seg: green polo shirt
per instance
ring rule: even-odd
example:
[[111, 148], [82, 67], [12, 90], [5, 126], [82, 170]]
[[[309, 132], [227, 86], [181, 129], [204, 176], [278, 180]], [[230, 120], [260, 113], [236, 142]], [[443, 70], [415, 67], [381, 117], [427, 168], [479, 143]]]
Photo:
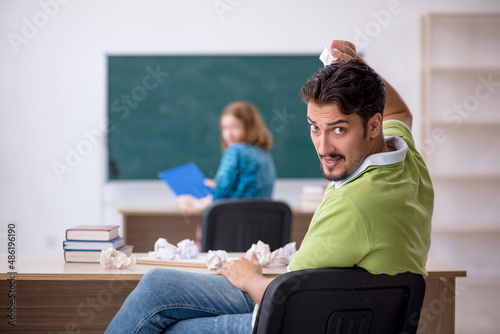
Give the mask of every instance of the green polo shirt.
[[388, 145], [395, 147], [397, 151], [375, 154], [367, 157], [360, 167], [348, 178], [331, 184], [326, 190], [321, 204], [315, 213], [302, 243], [289, 265], [289, 270], [297, 270], [311, 268], [359, 266], [374, 274], [383, 273], [393, 275], [407, 271], [427, 276], [425, 266], [430, 245], [431, 221], [433, 208], [434, 196], [431, 180], [425, 163], [415, 147], [411, 131], [404, 123], [397, 121], [386, 121], [383, 125], [384, 136]]

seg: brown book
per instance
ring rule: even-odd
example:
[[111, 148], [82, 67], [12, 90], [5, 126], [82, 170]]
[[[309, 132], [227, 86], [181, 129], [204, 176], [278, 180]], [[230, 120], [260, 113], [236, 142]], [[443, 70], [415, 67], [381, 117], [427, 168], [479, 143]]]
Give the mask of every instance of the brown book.
[[76, 227], [72, 228], [66, 230], [66, 240], [82, 240], [105, 241], [109, 241], [115, 239], [119, 236], [119, 225], [81, 225]]

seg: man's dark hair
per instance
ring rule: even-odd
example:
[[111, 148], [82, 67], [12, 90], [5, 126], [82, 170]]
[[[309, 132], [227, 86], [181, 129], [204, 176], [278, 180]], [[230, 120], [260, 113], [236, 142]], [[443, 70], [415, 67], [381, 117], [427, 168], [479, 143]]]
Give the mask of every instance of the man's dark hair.
[[343, 61], [326, 66], [309, 78], [300, 91], [303, 102], [307, 103], [312, 102], [320, 106], [335, 104], [341, 113], [346, 114], [358, 114], [362, 119], [366, 136], [366, 129], [368, 121], [371, 117], [377, 113], [383, 114], [386, 96], [385, 84], [378, 74], [370, 67], [362, 62], [357, 60], [353, 60], [346, 62]]

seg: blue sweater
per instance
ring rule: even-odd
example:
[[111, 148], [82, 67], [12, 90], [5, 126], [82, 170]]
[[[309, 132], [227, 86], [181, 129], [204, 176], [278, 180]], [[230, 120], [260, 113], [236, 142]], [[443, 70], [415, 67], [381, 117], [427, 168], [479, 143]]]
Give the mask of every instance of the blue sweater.
[[213, 194], [213, 200], [228, 198], [258, 198], [271, 199], [273, 188], [276, 175], [274, 163], [270, 152], [264, 149], [254, 146], [242, 143], [236, 143], [229, 147], [222, 156], [218, 171], [215, 177], [217, 184]]

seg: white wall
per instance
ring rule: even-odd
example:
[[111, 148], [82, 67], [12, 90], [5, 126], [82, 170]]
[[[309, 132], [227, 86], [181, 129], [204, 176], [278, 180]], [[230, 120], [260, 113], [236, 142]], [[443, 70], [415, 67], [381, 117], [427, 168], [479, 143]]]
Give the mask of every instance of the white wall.
[[[325, 0], [293, 1], [196, 0], [186, 1], [162, 0], [85, 0], [0, 0], [0, 158], [0, 235], [4, 244], [7, 223], [12, 220], [18, 224], [17, 253], [60, 253], [65, 229], [74, 225], [103, 223], [104, 188], [106, 181], [106, 144], [99, 132], [100, 126], [106, 119], [106, 54], [235, 53], [318, 53], [333, 39], [346, 39], [364, 44], [365, 58], [398, 89], [414, 112], [417, 130], [419, 125], [420, 90], [420, 16], [427, 12], [481, 12], [500, 11], [500, 2], [492, 0], [460, 1], [387, 1], [329, 1]], [[87, 150], [88, 154], [79, 161], [72, 159], [74, 168], [59, 180], [51, 165], [55, 162], [65, 164], [70, 150]], [[371, 29], [369, 40], [360, 40], [359, 30]], [[96, 145], [83, 147], [88, 135]], [[229, 10], [221, 14], [214, 8], [218, 4]], [[389, 17], [381, 14], [392, 8], [394, 13]]]

